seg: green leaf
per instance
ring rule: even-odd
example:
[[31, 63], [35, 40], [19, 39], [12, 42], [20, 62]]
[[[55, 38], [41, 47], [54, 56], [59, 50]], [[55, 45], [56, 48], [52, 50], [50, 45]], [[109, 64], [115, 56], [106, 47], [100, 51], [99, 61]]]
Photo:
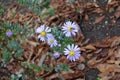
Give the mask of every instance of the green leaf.
[[98, 80], [102, 80], [99, 76], [97, 79]]
[[17, 58], [21, 57], [22, 55], [23, 49], [19, 49], [19, 51], [18, 49], [14, 56]]
[[65, 71], [68, 71], [69, 70], [69, 66], [66, 64], [60, 64], [61, 69]]
[[9, 59], [12, 57], [12, 53], [8, 52], [9, 51], [5, 48], [4, 50], [3, 48], [2, 54], [2, 58], [5, 63], [9, 63]]
[[2, 44], [0, 44], [0, 48], [2, 48]]
[[0, 10], [0, 16], [2, 16], [4, 14], [5, 10], [5, 6], [6, 5], [2, 4], [0, 6], [1, 7]]
[[23, 28], [21, 28], [17, 23], [13, 25], [12, 25], [14, 29], [12, 31], [14, 35], [18, 35], [21, 31]]
[[37, 80], [44, 80], [42, 78], [38, 78]]
[[7, 46], [10, 50], [18, 50], [20, 47], [18, 42], [14, 40], [12, 40], [12, 42], [11, 40]]
[[28, 62], [24, 62], [20, 65], [25, 66], [26, 66], [30, 69], [36, 72], [40, 72], [42, 68], [39, 66], [35, 64]]
[[50, 65], [44, 65], [43, 63], [42, 68], [47, 71], [52, 70], [53, 70], [53, 67]]
[[59, 63], [55, 68], [55, 71], [58, 71], [56, 72], [61, 71], [68, 71], [69, 70], [69, 66], [67, 64], [63, 64]]
[[11, 77], [11, 79], [9, 80], [17, 80], [17, 76], [16, 76], [12, 74]]
[[53, 27], [51, 32], [54, 36], [56, 40], [57, 40], [59, 45], [61, 46], [57, 47], [54, 47], [52, 48], [53, 50], [58, 52], [61, 53], [63, 52], [64, 48], [68, 47], [66, 46], [71, 44], [75, 43], [74, 42], [73, 38], [67, 37], [66, 37], [64, 33], [56, 27]]
[[20, 34], [19, 33], [19, 31], [17, 30], [13, 30], [14, 35]]
[[49, 16], [51, 16], [55, 15], [54, 8], [49, 8], [48, 11]]

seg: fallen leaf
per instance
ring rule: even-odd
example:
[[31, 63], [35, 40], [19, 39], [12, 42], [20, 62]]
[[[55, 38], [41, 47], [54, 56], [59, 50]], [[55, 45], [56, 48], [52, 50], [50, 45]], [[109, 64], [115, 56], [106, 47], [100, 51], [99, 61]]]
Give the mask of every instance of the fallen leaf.
[[110, 72], [114, 71], [115, 67], [114, 65], [106, 64], [101, 64], [97, 65], [97, 67], [98, 68], [100, 72]]
[[100, 42], [96, 42], [95, 44], [92, 44], [96, 47], [102, 48], [106, 48], [110, 46], [110, 42], [104, 41]]
[[98, 54], [99, 53], [103, 50], [101, 49], [99, 49], [94, 52], [94, 53]]
[[102, 61], [102, 59], [98, 60], [97, 59], [95, 56], [93, 59], [92, 57], [92, 59], [87, 62], [89, 63], [87, 63], [89, 67], [97, 67], [95, 65]]
[[120, 37], [113, 37], [111, 41], [112, 41], [111, 46], [109, 47], [114, 47], [120, 44]]
[[119, 5], [114, 14], [114, 16], [118, 19], [120, 16], [120, 7]]
[[85, 62], [85, 59], [82, 55], [80, 58], [80, 62]]
[[85, 14], [85, 20], [88, 21], [89, 19], [89, 18], [88, 14]]
[[96, 50], [96, 48], [92, 45], [90, 44], [86, 46], [85, 49], [94, 50]]
[[100, 23], [105, 17], [106, 16], [101, 16], [97, 18], [96, 17], [94, 24]]
[[90, 59], [93, 55], [94, 54], [87, 54], [87, 58]]
[[[110, 80], [112, 76], [104, 76], [105, 74], [100, 74], [99, 76], [101, 77], [101, 80]], [[103, 76], [102, 75], [103, 75]], [[102, 76], [102, 77], [101, 76]]]
[[31, 41], [27, 39], [26, 38], [26, 42], [30, 45], [34, 47], [35, 47], [40, 44], [37, 42]]

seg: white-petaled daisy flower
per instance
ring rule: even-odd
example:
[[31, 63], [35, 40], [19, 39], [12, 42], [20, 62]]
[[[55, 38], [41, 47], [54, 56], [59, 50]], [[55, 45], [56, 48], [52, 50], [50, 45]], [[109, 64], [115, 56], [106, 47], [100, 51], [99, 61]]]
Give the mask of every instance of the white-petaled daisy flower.
[[42, 41], [46, 41], [47, 38], [51, 36], [50, 31], [51, 33], [51, 29], [49, 27], [45, 27], [45, 25], [42, 25], [36, 29], [36, 33], [39, 33], [38, 38]]
[[78, 26], [79, 25], [74, 22], [71, 22], [69, 21], [65, 23], [64, 24], [62, 27], [63, 33], [68, 37], [75, 36], [79, 29]]
[[56, 40], [53, 36], [52, 34], [47, 40], [47, 42], [50, 46], [51, 47], [59, 45], [58, 44]]
[[81, 51], [80, 53], [80, 49], [77, 45], [71, 44], [73, 45], [68, 45], [66, 49], [65, 47], [64, 54], [67, 55], [67, 59], [69, 59], [71, 61], [75, 61], [76, 59], [80, 59], [79, 58], [81, 54], [80, 55]]
[[59, 58], [60, 56], [61, 55], [57, 52], [56, 52], [52, 55], [56, 58]]

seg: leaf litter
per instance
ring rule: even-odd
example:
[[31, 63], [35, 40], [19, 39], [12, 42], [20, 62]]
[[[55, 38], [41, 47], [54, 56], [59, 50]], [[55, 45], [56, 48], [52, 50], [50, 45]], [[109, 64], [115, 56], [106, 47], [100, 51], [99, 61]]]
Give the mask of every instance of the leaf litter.
[[[36, 78], [40, 77], [45, 79], [46, 80], [52, 80], [57, 79], [60, 77], [64, 78], [66, 80], [85, 80], [85, 75], [89, 70], [93, 69], [97, 69], [100, 71], [99, 72], [98, 76], [103, 80], [119, 80], [120, 76], [120, 38], [119, 36], [109, 37], [101, 41], [97, 41], [93, 43], [90, 43], [88, 39], [84, 36], [82, 30], [81, 30], [74, 39], [75, 43], [81, 47], [82, 55], [79, 60], [78, 60], [75, 62], [70, 62], [62, 55], [60, 58], [56, 59], [52, 59], [49, 54], [50, 47], [42, 42], [38, 42], [36, 35], [30, 39], [26, 39], [25, 42], [25, 44], [21, 44], [21, 45], [24, 49], [23, 56], [23, 58], [17, 61], [15, 59], [11, 59], [10, 62], [11, 63], [7, 66], [7, 70], [11, 73], [13, 73], [15, 74], [23, 69], [23, 67], [19, 66], [20, 61], [21, 62], [25, 62], [25, 61], [34, 63], [40, 66], [43, 64], [49, 65], [48, 64], [53, 67], [57, 65], [57, 63], [69, 64], [68, 65], [70, 69], [68, 70], [70, 71], [62, 71], [59, 73], [57, 73], [52, 70], [47, 70], [49, 71], [43, 70], [34, 74]], [[66, 18], [77, 22], [80, 24], [84, 21], [84, 18], [87, 22], [89, 19], [89, 15], [92, 14], [102, 14], [105, 12], [104, 11], [97, 3], [93, 2], [94, 3], [88, 2], [87, 3], [84, 1], [80, 2], [76, 0], [74, 4], [72, 4], [68, 3], [68, 0], [65, 0], [65, 2], [61, 0], [56, 2], [53, 0], [51, 2], [51, 6], [55, 8], [56, 15], [50, 17], [48, 20], [46, 18], [43, 22], [49, 25], [59, 25], [64, 22]], [[1, 19], [4, 20], [5, 18], [8, 22], [19, 23], [19, 25], [23, 25], [27, 23], [29, 29], [34, 28], [35, 28], [41, 24], [43, 24], [42, 23], [39, 16], [30, 12], [25, 12], [27, 13], [23, 14], [16, 10], [19, 8], [19, 5], [12, 5], [6, 9], [6, 13], [4, 15]], [[110, 1], [106, 6], [106, 10], [109, 11], [110, 11], [111, 8], [118, 7], [115, 12], [114, 15], [117, 19], [120, 17], [119, 12], [119, 6], [118, 6], [120, 2], [119, 0], [112, 0], [114, 1]], [[95, 19], [94, 23], [96, 24], [102, 22], [102, 21], [106, 16], [106, 14]], [[76, 9], [79, 9], [77, 13], [76, 10]], [[4, 73], [4, 71], [0, 71], [0, 72]], [[1, 49], [0, 51], [1, 53]]]

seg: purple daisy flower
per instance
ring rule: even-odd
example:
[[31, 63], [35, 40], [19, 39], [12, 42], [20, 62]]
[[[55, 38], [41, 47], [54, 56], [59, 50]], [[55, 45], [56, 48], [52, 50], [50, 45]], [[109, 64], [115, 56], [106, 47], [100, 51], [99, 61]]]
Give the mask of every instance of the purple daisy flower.
[[78, 60], [81, 55], [80, 52], [81, 54], [80, 49], [78, 46], [79, 45], [74, 45], [73, 43], [70, 47], [70, 45], [67, 46], [67, 48], [65, 48], [64, 54], [67, 55], [67, 59], [69, 59], [71, 61], [75, 61], [77, 58]]
[[53, 36], [52, 34], [51, 37], [50, 36], [47, 40], [47, 42], [50, 46], [51, 47], [59, 45], [58, 44], [56, 40]]
[[75, 36], [79, 29], [78, 26], [79, 25], [74, 22], [71, 22], [69, 21], [65, 23], [64, 24], [62, 27], [63, 33], [68, 37], [70, 37]]
[[60, 56], [61, 55], [57, 52], [56, 52], [52, 55], [56, 58], [59, 58]]
[[6, 32], [6, 36], [10, 37], [11, 35], [12, 37], [13, 32], [12, 34], [12, 30], [11, 32], [10, 30]]
[[50, 31], [51, 33], [51, 29], [49, 27], [45, 27], [45, 25], [42, 25], [36, 29], [36, 33], [39, 33], [38, 38], [42, 41], [46, 41], [47, 38], [51, 36]]

